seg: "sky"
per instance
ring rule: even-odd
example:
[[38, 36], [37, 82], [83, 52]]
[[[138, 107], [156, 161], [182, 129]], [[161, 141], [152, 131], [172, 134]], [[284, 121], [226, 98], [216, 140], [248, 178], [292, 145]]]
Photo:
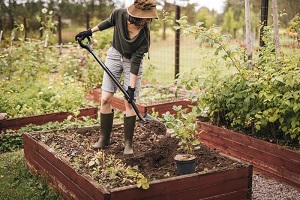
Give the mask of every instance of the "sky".
[[[197, 3], [200, 7], [204, 6], [209, 8], [210, 10], [213, 9], [217, 11], [219, 13], [221, 13], [223, 10], [223, 8], [225, 0], [190, 0], [190, 3]], [[131, 5], [134, 1], [135, 0], [124, 0], [125, 5], [127, 6]], [[171, 3], [175, 1], [173, 0], [169, 0], [167, 1]], [[177, 0], [177, 2], [181, 2], [179, 1]]]

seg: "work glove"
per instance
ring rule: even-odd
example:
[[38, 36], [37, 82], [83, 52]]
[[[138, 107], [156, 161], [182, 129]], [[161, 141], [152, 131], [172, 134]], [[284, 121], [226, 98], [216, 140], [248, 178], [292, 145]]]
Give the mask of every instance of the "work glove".
[[130, 104], [134, 99], [134, 94], [135, 88], [133, 88], [130, 86], [128, 86], [128, 88], [126, 92], [127, 92], [130, 98], [126, 100], [129, 102]]
[[83, 31], [81, 32], [76, 35], [75, 38], [76, 42], [77, 40], [80, 41], [81, 41], [90, 36], [92, 36], [92, 32], [91, 29], [87, 29], [89, 30]]

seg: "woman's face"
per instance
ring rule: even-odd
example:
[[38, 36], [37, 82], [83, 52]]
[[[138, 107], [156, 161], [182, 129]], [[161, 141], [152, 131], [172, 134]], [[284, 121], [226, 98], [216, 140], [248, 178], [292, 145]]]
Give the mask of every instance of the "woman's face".
[[140, 22], [140, 26], [143, 26], [147, 23], [149, 23], [153, 20], [150, 18], [142, 18]]

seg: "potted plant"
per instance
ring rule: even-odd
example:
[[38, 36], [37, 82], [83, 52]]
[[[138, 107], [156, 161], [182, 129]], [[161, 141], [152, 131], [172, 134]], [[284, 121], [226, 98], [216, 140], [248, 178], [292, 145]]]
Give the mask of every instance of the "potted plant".
[[182, 106], [174, 106], [173, 109], [177, 112], [176, 115], [172, 114], [169, 112], [163, 115], [166, 125], [169, 129], [168, 128], [168, 133], [172, 135], [170, 136], [178, 139], [178, 147], [179, 152], [174, 158], [177, 168], [177, 173], [181, 175], [186, 174], [195, 173], [196, 159], [195, 150], [200, 149], [200, 142], [197, 136], [199, 134], [196, 129], [197, 125], [196, 121], [197, 121], [196, 107], [193, 107], [192, 111], [188, 113], [188, 109], [182, 109]]

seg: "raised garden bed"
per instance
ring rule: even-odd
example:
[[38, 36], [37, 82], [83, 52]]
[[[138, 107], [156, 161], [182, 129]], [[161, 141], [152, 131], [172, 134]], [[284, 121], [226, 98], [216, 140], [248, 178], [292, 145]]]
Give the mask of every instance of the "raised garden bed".
[[[17, 118], [9, 119], [5, 119], [0, 121], [0, 131], [8, 129], [18, 130], [21, 127], [31, 124], [40, 125], [50, 122], [52, 122], [56, 121], [61, 122], [65, 120], [69, 115], [73, 115], [72, 113], [66, 112], [60, 112], [56, 113], [52, 113], [41, 115]], [[84, 108], [79, 110], [80, 112], [78, 116], [76, 116], [80, 119], [84, 116], [88, 116], [91, 118], [95, 119], [97, 118], [98, 108], [94, 107], [90, 107], [92, 108]]]
[[211, 125], [211, 124], [203, 122], [198, 122], [198, 130], [201, 131], [200, 138], [201, 142], [207, 146], [212, 148], [217, 149], [226, 154], [253, 164], [254, 170], [266, 176], [271, 177], [284, 182], [293, 186], [300, 188], [300, 151], [292, 150], [288, 148], [261, 140], [241, 133], [237, 133], [233, 131], [223, 128]]
[[[188, 108], [192, 103], [192, 102], [183, 98], [177, 98], [179, 99], [174, 99], [169, 101], [159, 102], [148, 104], [141, 103], [137, 102], [136, 104], [139, 110], [143, 116], [147, 113], [152, 113], [152, 111], [157, 112], [158, 112], [158, 116], [160, 117], [165, 113], [168, 111], [172, 114], [174, 114], [177, 112], [173, 110], [173, 106], [177, 106], [181, 105], [183, 109], [186, 108]], [[114, 95], [112, 103], [112, 107], [121, 111], [125, 111], [124, 99], [123, 98], [115, 97]]]
[[[154, 110], [154, 112], [158, 112], [158, 116], [160, 117], [165, 113], [168, 111], [172, 114], [174, 114], [177, 112], [173, 110], [173, 105], [177, 106], [181, 105], [183, 109], [195, 104], [185, 97], [186, 96], [185, 92], [182, 92], [178, 93], [178, 97], [175, 97], [175, 93], [173, 88], [170, 88], [167, 92], [169, 96], [165, 98], [153, 99], [151, 99], [151, 94], [147, 94], [143, 95], [143, 93], [137, 102], [136, 103], [136, 104], [139, 110], [143, 116], [147, 113], [151, 114]], [[121, 111], [125, 111], [124, 99], [121, 93], [117, 93], [113, 98], [112, 102], [112, 106], [113, 108]], [[101, 90], [100, 88], [96, 88], [91, 91], [91, 92], [87, 97], [87, 99], [92, 100], [96, 103], [100, 104], [101, 94]], [[165, 92], [167, 91], [161, 91], [161, 93], [167, 93]], [[165, 87], [164, 90], [167, 90]], [[155, 90], [154, 93], [156, 93]], [[145, 87], [148, 88], [150, 87]]]
[[92, 101], [97, 104], [100, 104], [101, 96], [101, 88], [95, 88], [91, 89], [89, 94], [86, 95], [86, 99]]
[[[112, 187], [100, 185], [99, 180], [88, 172], [93, 169], [86, 168], [91, 158], [98, 152], [90, 149], [90, 144], [97, 140], [97, 135], [98, 127], [78, 129], [77, 133], [71, 130], [64, 132], [59, 132], [57, 137], [54, 131], [48, 133], [26, 133], [23, 135], [25, 159], [30, 168], [40, 174], [46, 176], [53, 185], [68, 199], [160, 199], [187, 199], [191, 200], [196, 199], [246, 199], [250, 197], [252, 185], [252, 165], [251, 165], [221, 154], [204, 146], [198, 151], [197, 173], [179, 176], [177, 175], [172, 155], [175, 155], [177, 144], [173, 142], [169, 135], [159, 136], [148, 133], [137, 127], [135, 132], [134, 141], [134, 148], [135, 152], [134, 156], [128, 157], [122, 155], [123, 149], [122, 139], [123, 131], [122, 125], [115, 125], [112, 134], [111, 145], [103, 150], [106, 154], [114, 153], [117, 158], [129, 165], [137, 165], [145, 177], [151, 177], [150, 187], [146, 190], [139, 188], [134, 184], [128, 184]], [[79, 155], [84, 156], [85, 159], [80, 159]], [[76, 138], [73, 134], [77, 134]]]

